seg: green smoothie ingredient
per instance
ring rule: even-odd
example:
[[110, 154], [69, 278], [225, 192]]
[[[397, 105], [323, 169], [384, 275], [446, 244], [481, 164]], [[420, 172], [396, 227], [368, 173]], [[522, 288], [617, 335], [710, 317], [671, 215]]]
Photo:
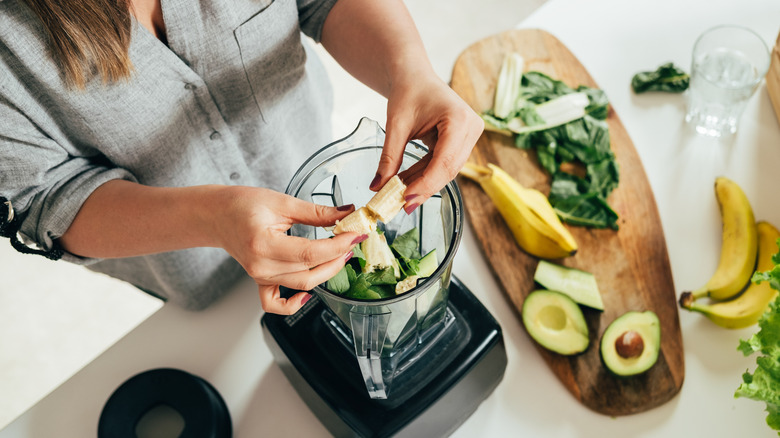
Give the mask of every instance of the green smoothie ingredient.
[[539, 289], [532, 292], [525, 298], [522, 309], [522, 321], [529, 335], [544, 348], [563, 355], [571, 355], [578, 354], [586, 350], [589, 345], [589, 331], [582, 310], [571, 298], [559, 292]]
[[602, 336], [600, 344], [600, 352], [603, 363], [613, 374], [623, 377], [635, 375], [643, 373], [649, 369], [657, 362], [661, 340], [660, 322], [656, 314], [651, 311], [629, 311], [617, 318], [607, 327]]
[[388, 244], [385, 234], [380, 231], [369, 232], [367, 239], [353, 249], [353, 255], [344, 268], [325, 284], [328, 289], [349, 298], [371, 300], [391, 297], [408, 291], [416, 287], [419, 281], [433, 274], [439, 264], [435, 248], [422, 257], [419, 251], [419, 233], [416, 227], [396, 237], [391, 244]]
[[651, 91], [675, 93], [682, 93], [689, 87], [690, 75], [672, 63], [667, 63], [660, 66], [655, 71], [641, 72], [634, 75], [632, 79], [631, 84], [633, 91], [638, 94]]
[[512, 135], [518, 148], [535, 150], [540, 164], [552, 177], [549, 200], [561, 219], [570, 224], [596, 228], [617, 228], [618, 215], [605, 200], [619, 182], [619, 168], [611, 148], [609, 130], [606, 121], [609, 103], [605, 94], [602, 90], [581, 85], [575, 89], [540, 72], [531, 71], [523, 73], [522, 57], [513, 53], [506, 57], [499, 74], [493, 107], [482, 114], [486, 130]]
[[546, 289], [558, 291], [567, 295], [578, 303], [599, 310], [604, 310], [604, 305], [594, 275], [588, 272], [548, 262], [544, 260], [540, 260], [535, 271], [534, 280]]

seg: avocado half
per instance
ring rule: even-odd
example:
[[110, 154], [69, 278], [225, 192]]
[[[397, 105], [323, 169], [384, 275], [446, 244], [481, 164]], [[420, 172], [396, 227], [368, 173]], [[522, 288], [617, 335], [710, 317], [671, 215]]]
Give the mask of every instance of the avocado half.
[[607, 369], [619, 376], [631, 376], [643, 373], [652, 367], [657, 362], [660, 346], [661, 334], [659, 318], [653, 311], [629, 311], [617, 318], [607, 327], [602, 336], [600, 344], [600, 351], [602, 360]]
[[578, 304], [569, 297], [559, 292], [539, 289], [532, 292], [525, 298], [521, 312], [523, 323], [528, 333], [534, 340], [547, 349], [563, 355], [573, 355], [585, 351], [589, 345], [589, 331], [584, 316]]

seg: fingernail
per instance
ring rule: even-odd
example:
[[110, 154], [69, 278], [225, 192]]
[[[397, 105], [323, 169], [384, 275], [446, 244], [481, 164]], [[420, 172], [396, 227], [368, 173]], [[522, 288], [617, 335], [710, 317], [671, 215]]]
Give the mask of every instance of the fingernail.
[[368, 238], [368, 234], [364, 234], [359, 236], [352, 241], [352, 245], [355, 245], [362, 242]]
[[350, 251], [345, 254], [344, 258], [345, 262], [349, 261], [352, 257], [354, 254], [354, 252], [350, 250]]
[[349, 211], [353, 209], [354, 209], [354, 204], [348, 204], [339, 206], [336, 207], [338, 211]]
[[408, 202], [412, 200], [418, 196], [419, 195], [413, 194], [409, 194], [404, 197], [405, 202]]
[[417, 203], [412, 203], [404, 208], [405, 211], [407, 215], [409, 215], [413, 213], [419, 206], [419, 204]]
[[312, 295], [310, 294], [306, 294], [304, 298], [301, 301], [301, 305], [303, 305], [307, 302], [312, 298]]
[[377, 187], [381, 179], [381, 176], [378, 172], [370, 184], [369, 188], [373, 190], [376, 189], [380, 188], [378, 187]]

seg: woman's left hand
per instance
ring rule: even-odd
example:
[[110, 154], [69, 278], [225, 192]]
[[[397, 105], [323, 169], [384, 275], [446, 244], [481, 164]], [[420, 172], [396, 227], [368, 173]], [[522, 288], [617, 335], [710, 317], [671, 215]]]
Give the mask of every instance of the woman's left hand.
[[400, 174], [407, 185], [405, 211], [409, 213], [455, 178], [469, 156], [484, 127], [484, 122], [453, 90], [431, 72], [422, 76], [417, 73], [408, 75], [409, 80], [396, 82], [388, 98], [387, 133], [376, 176], [371, 185], [371, 190], [378, 190], [398, 171], [402, 162], [404, 148], [409, 140], [420, 140], [429, 148], [429, 152], [422, 160]]

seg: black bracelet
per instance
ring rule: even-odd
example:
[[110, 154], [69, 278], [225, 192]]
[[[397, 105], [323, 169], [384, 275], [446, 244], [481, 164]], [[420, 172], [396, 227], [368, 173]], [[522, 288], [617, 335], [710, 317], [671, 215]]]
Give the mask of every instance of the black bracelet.
[[50, 250], [44, 250], [31, 248], [24, 244], [19, 238], [18, 233], [21, 226], [21, 218], [15, 214], [11, 201], [4, 197], [0, 196], [0, 236], [9, 238], [11, 244], [14, 249], [21, 253], [39, 255], [51, 260], [58, 260], [62, 258], [64, 251], [56, 245]]

